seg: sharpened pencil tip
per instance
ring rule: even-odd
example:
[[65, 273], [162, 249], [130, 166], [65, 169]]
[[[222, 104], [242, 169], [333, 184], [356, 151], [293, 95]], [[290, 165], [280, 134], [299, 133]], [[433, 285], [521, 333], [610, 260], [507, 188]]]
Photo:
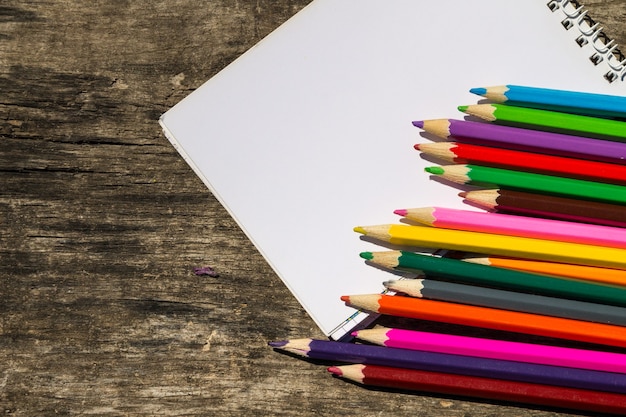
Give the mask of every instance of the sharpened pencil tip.
[[472, 88], [468, 91], [470, 91], [470, 93], [483, 96], [483, 94], [484, 96], [487, 92], [486, 88]]
[[353, 231], [358, 232], [356, 233], [364, 234], [365, 236], [366, 232], [365, 229], [363, 227], [359, 226], [355, 227], [354, 227]]
[[360, 257], [364, 259], [369, 260], [373, 259], [373, 255], [372, 252], [361, 252], [359, 255]]
[[458, 195], [459, 197], [466, 198], [468, 193], [467, 191], [462, 191], [464, 192], [460, 192]]
[[422, 128], [423, 128], [424, 124], [424, 122], [422, 121], [413, 121], [412, 123], [415, 127]]
[[341, 301], [348, 302], [350, 301], [350, 296], [342, 296], [340, 297]]
[[414, 149], [420, 151], [421, 149], [420, 144], [416, 144], [412, 147], [414, 147]]
[[327, 371], [331, 373], [336, 376], [342, 376], [343, 374], [343, 373], [340, 368], [335, 366], [330, 366], [332, 367], [327, 368]]
[[398, 210], [394, 210], [394, 214], [396, 214], [400, 216], [404, 217], [408, 214], [408, 210], [404, 209], [396, 209]]
[[430, 167], [426, 167], [425, 170], [426, 172], [437, 175], [441, 175], [444, 174], [444, 170], [442, 167], [436, 166], [432, 166]]
[[273, 348], [280, 348], [284, 346], [289, 342], [285, 340], [281, 341], [272, 341], [268, 343], [269, 346]]
[[469, 106], [465, 105], [461, 106], [458, 106], [457, 109], [462, 112], [466, 112]]

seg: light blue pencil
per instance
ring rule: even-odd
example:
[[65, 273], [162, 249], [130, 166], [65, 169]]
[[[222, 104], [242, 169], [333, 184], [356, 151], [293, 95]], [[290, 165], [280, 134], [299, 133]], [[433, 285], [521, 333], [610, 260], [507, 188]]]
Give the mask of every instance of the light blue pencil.
[[620, 96], [561, 90], [512, 85], [499, 86], [469, 89], [471, 93], [482, 96], [494, 102], [518, 106], [588, 115], [599, 117], [626, 117], [626, 97]]

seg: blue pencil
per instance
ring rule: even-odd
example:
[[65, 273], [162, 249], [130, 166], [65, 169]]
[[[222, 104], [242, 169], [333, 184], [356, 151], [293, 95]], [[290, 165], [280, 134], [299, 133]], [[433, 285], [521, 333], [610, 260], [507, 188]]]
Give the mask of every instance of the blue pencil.
[[494, 102], [507, 104], [516, 106], [588, 115], [599, 117], [626, 117], [626, 97], [610, 95], [541, 88], [512, 85], [499, 86], [480, 88], [472, 88], [470, 92], [484, 97]]

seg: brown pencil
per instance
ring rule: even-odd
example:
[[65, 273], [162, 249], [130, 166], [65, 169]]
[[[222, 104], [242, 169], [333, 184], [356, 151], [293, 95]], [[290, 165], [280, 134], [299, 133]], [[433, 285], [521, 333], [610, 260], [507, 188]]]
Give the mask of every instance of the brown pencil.
[[565, 220], [613, 226], [626, 227], [626, 206], [587, 200], [583, 200], [517, 191], [506, 189], [487, 189], [460, 193], [459, 195], [475, 205], [494, 211], [505, 213], [544, 217]]

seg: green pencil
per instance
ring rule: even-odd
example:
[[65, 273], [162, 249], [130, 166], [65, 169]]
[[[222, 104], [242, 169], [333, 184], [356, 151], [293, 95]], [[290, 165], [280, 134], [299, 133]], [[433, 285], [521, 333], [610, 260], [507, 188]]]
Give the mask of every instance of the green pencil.
[[485, 265], [468, 263], [460, 260], [431, 256], [405, 251], [386, 251], [382, 252], [364, 252], [359, 255], [373, 264], [389, 269], [404, 270], [416, 272], [420, 271], [428, 277], [454, 281], [458, 283], [488, 287], [581, 301], [618, 306], [626, 306], [626, 288], [603, 284], [594, 283], [512, 270]]
[[626, 188], [625, 186], [540, 174], [466, 164], [464, 165], [453, 165], [426, 167], [426, 171], [458, 184], [467, 184], [497, 188], [511, 189], [521, 191], [531, 191], [539, 193], [567, 196], [587, 200], [603, 201], [622, 204], [626, 203]]
[[556, 132], [573, 134], [579, 136], [585, 136], [622, 142], [626, 142], [626, 122], [580, 115], [499, 104], [476, 104], [478, 105], [458, 106], [459, 110], [470, 115], [498, 124]]

